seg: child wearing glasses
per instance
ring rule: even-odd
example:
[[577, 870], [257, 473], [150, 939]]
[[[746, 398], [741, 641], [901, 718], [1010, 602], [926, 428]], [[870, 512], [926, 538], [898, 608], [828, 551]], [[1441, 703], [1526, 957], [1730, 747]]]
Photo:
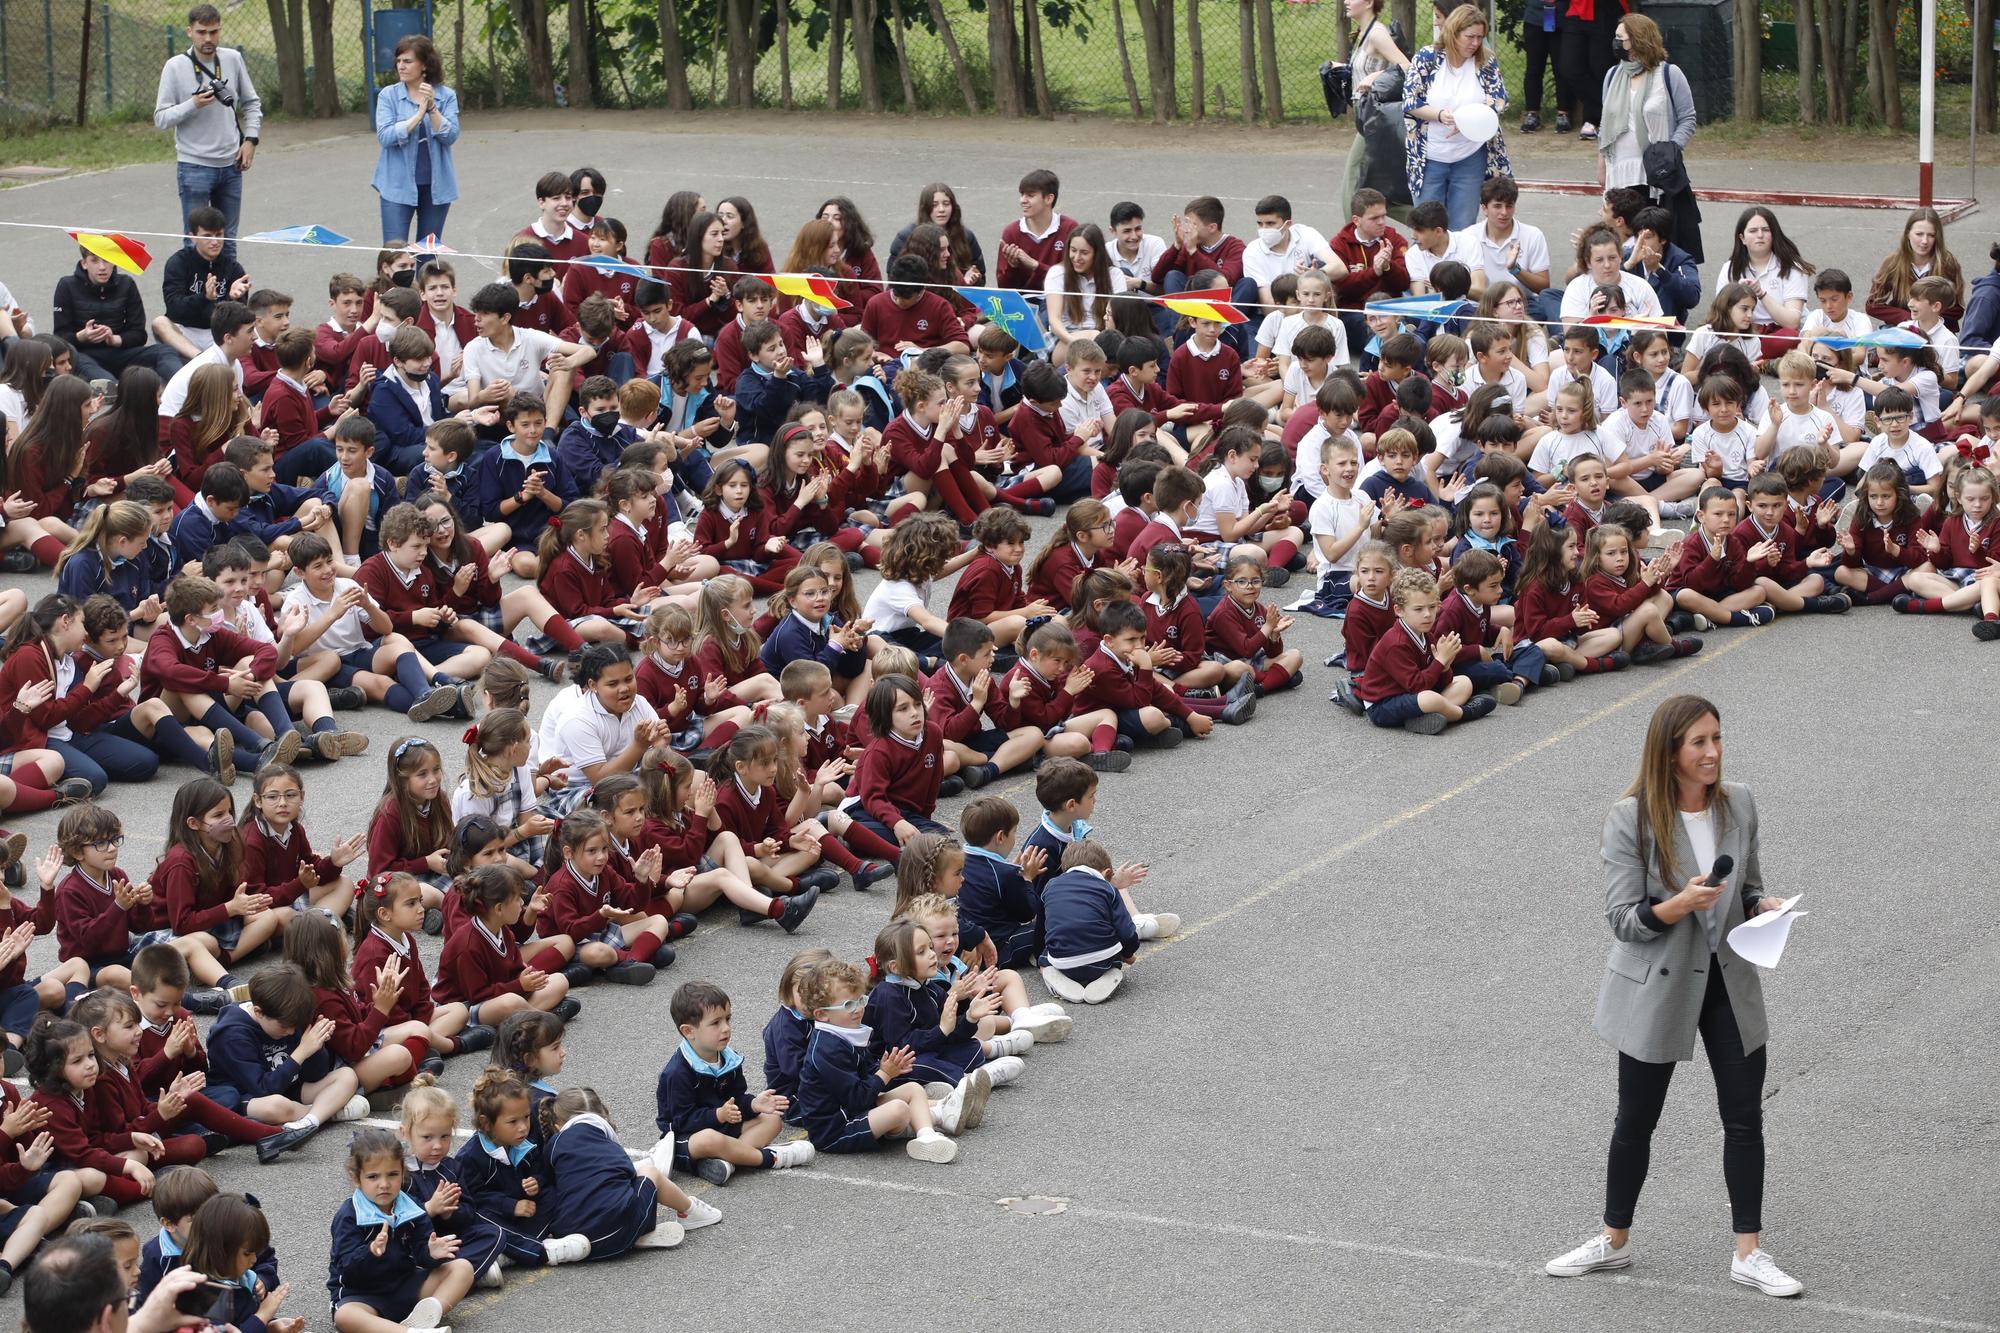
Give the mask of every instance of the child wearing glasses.
[[1255, 676], [1254, 693], [1260, 697], [1302, 684], [1302, 655], [1298, 649], [1285, 647], [1283, 633], [1293, 625], [1293, 618], [1282, 614], [1275, 604], [1263, 604], [1260, 599], [1269, 575], [1261, 555], [1239, 548], [1225, 567], [1222, 599], [1207, 619], [1207, 633], [1213, 654], [1249, 664]]

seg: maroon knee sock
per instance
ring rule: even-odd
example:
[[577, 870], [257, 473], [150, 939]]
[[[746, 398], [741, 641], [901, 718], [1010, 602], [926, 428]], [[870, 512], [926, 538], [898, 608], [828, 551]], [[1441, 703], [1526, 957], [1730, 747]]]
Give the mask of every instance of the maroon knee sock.
[[502, 639], [500, 650], [502, 654], [538, 672], [542, 665], [542, 659], [516, 640], [509, 638]]
[[1019, 480], [1013, 485], [996, 493], [996, 499], [1016, 505], [1042, 498], [1043, 492], [1040, 483], [1031, 476]]
[[158, 1169], [176, 1165], [183, 1166], [199, 1163], [207, 1156], [206, 1143], [196, 1134], [180, 1134], [170, 1137], [162, 1136], [163, 1152], [158, 1158], [152, 1159], [151, 1165]]
[[843, 552], [859, 551], [866, 541], [867, 533], [863, 529], [854, 527], [842, 527], [833, 534], [831, 541]]
[[65, 543], [53, 536], [45, 536], [32, 542], [30, 546], [31, 551], [42, 565], [53, 568], [63, 555]]
[[822, 836], [819, 843], [821, 857], [838, 868], [852, 873], [858, 869], [861, 863], [859, 858], [838, 837], [829, 833]]
[[187, 1097], [187, 1116], [205, 1128], [224, 1134], [238, 1142], [254, 1142], [280, 1132], [280, 1126], [269, 1125], [244, 1117], [197, 1092]]
[[551, 615], [542, 627], [542, 632], [567, 652], [578, 652], [583, 646], [583, 640], [570, 623], [559, 615]]
[[10, 776], [16, 787], [15, 798], [8, 808], [13, 811], [33, 812], [51, 808], [58, 798], [55, 792], [50, 790], [47, 779], [37, 764], [30, 762], [18, 766]]
[[560, 951], [552, 947], [542, 949], [526, 961], [528, 966], [549, 975], [561, 974], [567, 963]]
[[740, 729], [735, 721], [724, 721], [709, 730], [703, 743], [708, 749], [719, 749], [726, 745]]
[[1184, 698], [1180, 701], [1192, 712], [1213, 718], [1220, 718], [1225, 704], [1221, 699]]
[[1275, 568], [1288, 567], [1299, 551], [1297, 545], [1287, 540], [1275, 542], [1270, 548], [1267, 555], [1269, 566]]
[[1274, 664], [1266, 667], [1257, 677], [1257, 683], [1267, 693], [1275, 692], [1290, 686], [1293, 674], [1283, 666]]
[[871, 857], [892, 862], [897, 859], [900, 849], [897, 845], [878, 836], [858, 820], [854, 820], [840, 837], [844, 843], [858, 853]]
[[934, 474], [931, 481], [933, 492], [959, 522], [970, 524], [981, 510], [973, 507], [953, 472], [948, 469]]
[[662, 942], [659, 936], [649, 931], [640, 933], [624, 953], [631, 961], [652, 962]]
[[1117, 727], [1111, 724], [1102, 724], [1092, 729], [1090, 735], [1091, 749], [1093, 753], [1108, 753], [1114, 748], [1117, 735]]

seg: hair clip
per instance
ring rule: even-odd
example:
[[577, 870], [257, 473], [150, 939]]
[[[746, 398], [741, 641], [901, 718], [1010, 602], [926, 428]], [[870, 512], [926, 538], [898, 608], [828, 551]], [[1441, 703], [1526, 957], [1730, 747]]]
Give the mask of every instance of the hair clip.
[[419, 746], [428, 746], [429, 742], [420, 737], [408, 737], [398, 743], [392, 751], [392, 760], [400, 760], [409, 749]]
[[462, 739], [464, 743], [470, 745], [476, 743], [479, 739], [479, 728], [477, 722], [468, 725], [464, 733]]

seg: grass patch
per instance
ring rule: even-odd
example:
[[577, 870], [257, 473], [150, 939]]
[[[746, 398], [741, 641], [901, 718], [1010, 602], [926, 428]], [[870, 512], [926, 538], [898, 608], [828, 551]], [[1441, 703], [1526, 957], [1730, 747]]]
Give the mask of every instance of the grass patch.
[[[134, 119], [92, 124], [84, 128], [65, 126], [9, 131], [0, 135], [0, 166], [26, 165], [63, 167], [76, 171], [100, 170], [138, 163], [174, 160], [173, 135], [154, 128], [149, 120]], [[0, 185], [19, 184], [20, 181], [0, 181]]]

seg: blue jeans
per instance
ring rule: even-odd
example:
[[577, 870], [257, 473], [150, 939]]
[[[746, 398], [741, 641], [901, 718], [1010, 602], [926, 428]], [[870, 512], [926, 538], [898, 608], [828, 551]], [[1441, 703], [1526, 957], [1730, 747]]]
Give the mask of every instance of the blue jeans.
[[[225, 234], [228, 239], [224, 248], [224, 254], [233, 258], [242, 198], [242, 172], [234, 163], [223, 167], [212, 167], [186, 162], [177, 162], [177, 184], [181, 205], [184, 232], [189, 231], [186, 219], [194, 209], [205, 206], [217, 207], [226, 219]], [[191, 246], [192, 240], [183, 242]]]
[[1449, 228], [1455, 231], [1471, 226], [1479, 217], [1479, 193], [1484, 178], [1485, 154], [1483, 148], [1456, 162], [1426, 161], [1423, 183], [1417, 202], [1438, 201], [1446, 205]]
[[413, 239], [410, 233], [412, 221], [416, 223], [416, 239], [434, 235], [442, 239], [450, 203], [432, 203], [429, 183], [416, 186], [417, 204], [401, 204], [380, 197], [379, 205], [384, 246], [398, 245]]
[[[315, 436], [293, 445], [275, 460], [278, 478], [288, 484], [296, 477], [308, 476], [316, 478], [332, 467], [335, 461], [335, 453], [331, 442], [323, 436]], [[421, 453], [419, 449], [416, 461], [420, 461]], [[409, 469], [405, 468], [399, 475], [404, 475]]]

